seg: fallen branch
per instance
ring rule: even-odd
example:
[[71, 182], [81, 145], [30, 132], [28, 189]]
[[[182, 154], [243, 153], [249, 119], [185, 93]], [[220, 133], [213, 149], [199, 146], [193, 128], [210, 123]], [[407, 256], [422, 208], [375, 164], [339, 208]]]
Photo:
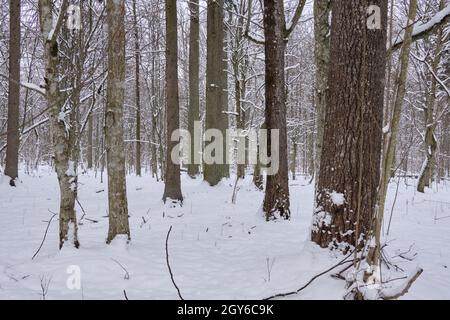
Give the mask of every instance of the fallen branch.
[[51, 223], [53, 219], [57, 214], [55, 212], [48, 222], [47, 227], [45, 231], [45, 233], [41, 243], [39, 247], [33, 256], [32, 255], [32, 260], [34, 259], [41, 249], [43, 245], [45, 240]]
[[285, 293], [278, 294], [262, 299], [265, 300], [270, 300], [276, 298], [284, 297], [297, 294], [301, 291], [305, 289], [307, 287], [314, 281], [321, 276], [326, 274], [345, 263], [347, 259], [351, 257], [355, 251], [353, 251], [349, 254], [345, 258], [335, 265], [311, 278], [305, 285], [298, 289], [294, 291]]
[[409, 290], [412, 285], [418, 278], [423, 272], [423, 268], [418, 268], [415, 273], [408, 277], [403, 286], [400, 287], [396, 290], [400, 290], [396, 293], [395, 290], [386, 290], [381, 292], [380, 297], [384, 300], [392, 300], [397, 299], [406, 294]]
[[168, 243], [171, 231], [172, 231], [172, 226], [170, 226], [170, 227], [167, 234], [166, 241], [165, 249], [166, 253], [166, 261], [168, 269], [170, 274], [171, 280], [177, 291], [178, 295], [181, 300], [185, 300], [184, 299], [181, 294], [180, 290], [175, 281], [174, 278], [173, 274], [169, 261]]

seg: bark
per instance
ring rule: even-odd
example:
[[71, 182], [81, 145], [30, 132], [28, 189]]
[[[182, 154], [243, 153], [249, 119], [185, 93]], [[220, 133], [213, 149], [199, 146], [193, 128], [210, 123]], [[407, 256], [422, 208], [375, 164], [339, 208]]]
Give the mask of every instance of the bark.
[[193, 0], [189, 2], [190, 16], [189, 50], [189, 100], [188, 123], [188, 130], [191, 136], [190, 155], [190, 162], [188, 165], [188, 175], [193, 178], [199, 174], [199, 155], [194, 153], [195, 147], [194, 137], [195, 137], [194, 123], [200, 121], [199, 108], [199, 49], [200, 41], [199, 18], [199, 0]]
[[[50, 123], [54, 154], [54, 161], [60, 188], [59, 236], [60, 242], [60, 248], [62, 248], [65, 242], [70, 241], [77, 248], [79, 247], [75, 206], [75, 201], [77, 194], [77, 163], [70, 161], [71, 155], [71, 142], [73, 138], [68, 131], [70, 124], [70, 120], [66, 118], [65, 110], [63, 110], [63, 100], [59, 88], [59, 50], [57, 38], [63, 20], [58, 20], [55, 27], [53, 26], [52, 1], [48, 0], [39, 0], [39, 12], [41, 31], [44, 43], [45, 80], [46, 84], [46, 96], [50, 117]], [[61, 12], [65, 11], [67, 7], [67, 1], [63, 1], [61, 8]]]
[[[248, 56], [248, 47], [245, 47], [244, 43], [245, 27], [244, 21], [245, 13], [244, 7], [246, 3], [242, 2], [238, 12], [240, 16], [237, 18], [236, 25], [234, 32], [234, 39], [231, 58], [232, 63], [231, 63], [233, 72], [234, 80], [235, 104], [235, 112], [237, 116], [236, 123], [237, 130], [245, 130], [247, 118], [246, 110], [242, 101], [246, 95], [246, 83], [248, 64], [249, 61]], [[247, 156], [244, 164], [237, 164], [237, 175], [240, 179], [245, 177], [245, 173], [247, 161]], [[247, 137], [245, 137], [246, 141], [245, 143], [247, 149], [248, 141]]]
[[180, 171], [180, 164], [172, 158], [172, 154], [178, 143], [177, 141], [171, 141], [171, 136], [174, 131], [179, 129], [179, 110], [178, 77], [178, 70], [177, 17], [177, 11], [176, 0], [166, 0], [166, 122], [166, 145], [167, 143], [166, 154], [165, 189], [163, 197], [164, 203], [169, 199], [182, 203], [183, 199], [181, 190]]
[[136, 175], [141, 177], [141, 117], [140, 94], [140, 53], [139, 36], [137, 16], [136, 7], [136, 0], [133, 0], [133, 14], [134, 24], [135, 58], [135, 95], [136, 117], [136, 154], [136, 161], [135, 165]]
[[279, 157], [279, 170], [275, 174], [267, 176], [265, 197], [263, 207], [263, 209], [266, 219], [269, 220], [279, 217], [286, 219], [290, 219], [290, 207], [288, 177], [289, 172], [288, 167], [287, 141], [286, 110], [285, 71], [285, 26], [283, 1], [264, 0], [264, 23], [266, 64], [265, 71], [265, 97], [266, 101], [265, 114], [265, 124], [268, 131], [268, 156], [271, 157], [271, 129], [279, 130], [279, 146], [278, 155], [272, 155]]
[[329, 20], [331, 5], [329, 0], [314, 0], [314, 24], [315, 46], [315, 64], [316, 68], [315, 89], [316, 126], [315, 159], [315, 174], [317, 178], [319, 176], [321, 155], [322, 151], [323, 135], [327, 102], [326, 100], [328, 89], [328, 72], [330, 49], [330, 44], [329, 35], [330, 29]]
[[125, 9], [125, 5], [124, 0], [108, 0], [106, 4], [108, 35], [108, 63], [107, 92], [105, 116], [105, 142], [107, 158], [108, 189], [109, 211], [109, 228], [107, 242], [108, 244], [119, 235], [125, 235], [130, 239], [126, 185], [125, 158], [123, 123], [123, 113], [125, 81], [125, 27], [124, 23]]
[[[88, 142], [87, 151], [87, 168], [92, 170], [93, 166], [93, 160], [94, 156], [93, 147], [93, 130], [94, 122], [93, 115], [93, 111], [92, 109], [90, 113], [88, 116], [88, 123], [87, 138]], [[93, 28], [92, 5], [92, 0], [90, 0], [89, 3], [88, 14], [89, 32], [92, 32]], [[92, 98], [91, 105], [95, 107], [96, 97], [96, 93], [95, 84], [93, 84], [92, 91]], [[94, 68], [94, 60], [92, 63], [92, 68]]]
[[21, 34], [20, 21], [21, 7], [20, 0], [10, 0], [9, 6], [10, 14], [10, 26], [9, 49], [9, 78], [8, 101], [8, 113], [7, 136], [6, 162], [5, 169], [5, 175], [11, 178], [10, 185], [15, 186], [14, 180], [18, 178], [18, 167], [19, 151], [20, 135], [19, 131], [20, 97], [20, 56]]
[[[223, 48], [224, 40], [224, 0], [208, 0], [207, 19], [207, 64], [206, 87], [206, 117], [205, 130], [214, 129], [219, 129], [224, 138], [228, 123], [228, 115], [223, 112], [227, 110], [224, 109], [224, 75], [223, 68], [224, 52]], [[225, 149], [223, 152], [222, 163], [204, 164], [204, 179], [212, 186], [216, 185], [223, 179], [226, 167], [224, 164], [227, 162]], [[213, 141], [204, 143], [206, 147]], [[224, 148], [225, 146], [225, 138], [224, 140]]]
[[[323, 146], [317, 188], [312, 233], [312, 240], [324, 248], [335, 248], [345, 252], [354, 247], [361, 248], [372, 232], [372, 221], [375, 214], [378, 184], [380, 175], [380, 164], [382, 132], [386, 53], [387, 0], [367, 1], [332, 1], [332, 15], [328, 90]], [[367, 9], [371, 5], [380, 6], [381, 29], [371, 29], [367, 28]]]

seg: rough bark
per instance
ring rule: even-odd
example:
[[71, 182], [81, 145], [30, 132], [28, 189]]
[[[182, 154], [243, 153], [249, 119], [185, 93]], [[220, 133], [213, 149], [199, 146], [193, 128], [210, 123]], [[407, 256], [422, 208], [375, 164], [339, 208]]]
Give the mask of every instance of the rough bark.
[[[54, 154], [55, 166], [60, 188], [59, 237], [61, 249], [66, 241], [70, 241], [77, 249], [79, 245], [77, 231], [77, 222], [75, 208], [75, 201], [77, 194], [77, 163], [70, 161], [72, 149], [70, 144], [73, 138], [68, 130], [70, 126], [70, 120], [66, 118], [65, 110], [63, 110], [63, 102], [59, 87], [59, 50], [57, 38], [62, 23], [61, 19], [57, 21], [56, 26], [53, 26], [53, 17], [52, 13], [53, 7], [51, 0], [40, 0], [38, 4], [41, 29], [44, 45], [45, 80], [46, 84], [46, 96], [50, 117], [50, 123]], [[67, 1], [63, 1], [60, 9], [63, 13], [67, 7]]]
[[322, 151], [323, 134], [325, 123], [325, 115], [327, 103], [326, 100], [328, 88], [328, 70], [330, 50], [330, 42], [329, 35], [330, 29], [329, 20], [331, 5], [330, 0], [314, 0], [314, 25], [315, 47], [315, 64], [316, 68], [315, 87], [316, 128], [315, 157], [315, 174], [317, 178], [319, 176], [321, 155]]
[[[378, 184], [380, 175], [380, 165], [385, 74], [386, 48], [387, 0], [367, 1], [332, 1], [332, 15], [329, 71], [327, 104], [323, 146], [316, 195], [316, 204], [313, 221], [312, 240], [324, 248], [328, 247], [348, 251], [352, 246], [360, 248], [372, 232], [372, 221], [375, 214]], [[369, 29], [366, 21], [368, 5], [376, 5], [380, 7], [381, 28]]]
[[8, 113], [7, 136], [6, 162], [5, 167], [5, 175], [11, 178], [10, 185], [15, 186], [14, 180], [18, 178], [18, 167], [19, 151], [20, 135], [19, 131], [20, 97], [20, 61], [21, 31], [20, 24], [21, 4], [20, 0], [10, 0], [9, 4], [10, 18], [9, 56], [9, 77], [8, 100]]
[[[206, 87], [206, 117], [205, 130], [214, 129], [220, 130], [225, 139], [225, 130], [227, 129], [228, 115], [224, 113], [224, 95], [223, 66], [224, 52], [223, 48], [224, 40], [224, 0], [208, 0], [207, 17], [207, 64]], [[225, 151], [224, 149], [222, 163], [204, 164], [204, 178], [211, 186], [215, 186], [221, 181], [224, 176], [224, 164], [227, 160]], [[204, 143], [206, 147], [213, 141]]]
[[123, 115], [125, 75], [125, 27], [124, 23], [125, 9], [125, 5], [124, 0], [108, 0], [106, 4], [108, 35], [108, 67], [106, 108], [105, 113], [105, 142], [107, 158], [108, 189], [109, 211], [109, 228], [107, 242], [109, 243], [119, 235], [125, 235], [130, 239], [126, 185], [125, 158], [123, 131]]
[[199, 174], [199, 155], [194, 152], [195, 148], [194, 131], [195, 131], [194, 124], [200, 120], [199, 111], [199, 51], [200, 41], [199, 18], [199, 0], [193, 0], [189, 2], [190, 18], [189, 49], [189, 100], [188, 123], [188, 130], [191, 136], [190, 155], [190, 162], [188, 165], [188, 175], [193, 178]]
[[[274, 174], [267, 176], [265, 195], [263, 209], [266, 219], [269, 220], [279, 217], [286, 219], [290, 219], [290, 207], [288, 177], [289, 172], [288, 167], [286, 113], [285, 66], [285, 26], [283, 1], [264, 0], [264, 23], [266, 64], [265, 69], [265, 97], [266, 101], [265, 114], [265, 124], [268, 131], [268, 141], [267, 152], [269, 157], [275, 156], [279, 156], [279, 170]], [[279, 146], [278, 155], [271, 155], [271, 130], [279, 130]]]
[[172, 158], [173, 149], [178, 148], [178, 142], [171, 139], [173, 132], [179, 129], [179, 110], [178, 77], [178, 64], [177, 23], [177, 11], [176, 0], [166, 0], [166, 122], [166, 145], [167, 143], [166, 155], [165, 188], [163, 198], [164, 203], [169, 199], [183, 203], [183, 198], [181, 190], [180, 168], [180, 164]]

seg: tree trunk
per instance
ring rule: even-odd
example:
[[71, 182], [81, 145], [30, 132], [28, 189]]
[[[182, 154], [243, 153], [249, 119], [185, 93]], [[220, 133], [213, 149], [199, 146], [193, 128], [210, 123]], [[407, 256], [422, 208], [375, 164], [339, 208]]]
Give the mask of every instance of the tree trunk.
[[125, 9], [125, 5], [124, 0], [108, 0], [106, 5], [108, 33], [108, 58], [107, 97], [105, 117], [105, 140], [107, 159], [108, 189], [109, 207], [109, 229], [107, 243], [110, 243], [118, 235], [125, 235], [130, 239], [126, 185], [125, 158], [123, 131], [123, 115], [125, 75], [125, 27], [124, 23]]
[[[284, 12], [284, 8], [283, 1], [264, 0], [264, 23], [266, 64], [265, 69], [265, 97], [266, 101], [265, 114], [265, 123], [268, 134], [267, 152], [269, 157], [278, 157], [279, 161], [279, 168], [277, 172], [267, 176], [264, 204], [263, 209], [266, 219], [269, 220], [279, 217], [286, 219], [290, 219], [290, 207], [288, 177], [289, 174], [288, 165], [286, 115], [285, 66], [285, 48], [286, 46], [284, 33], [285, 29]], [[277, 156], [271, 154], [271, 142], [272, 134], [271, 130], [279, 130], [279, 148]]]
[[172, 155], [178, 147], [178, 142], [171, 139], [172, 133], [179, 129], [179, 105], [178, 82], [178, 70], [177, 17], [177, 9], [176, 0], [166, 0], [166, 122], [166, 145], [167, 143], [166, 154], [165, 189], [163, 197], [164, 203], [169, 199], [182, 203], [183, 199], [181, 190], [180, 165], [178, 159], [173, 159]]
[[199, 0], [193, 0], [189, 2], [190, 18], [189, 49], [189, 100], [188, 123], [188, 130], [191, 136], [190, 147], [190, 162], [188, 165], [188, 175], [193, 178], [199, 174], [200, 155], [195, 153], [196, 146], [195, 135], [195, 122], [200, 122], [199, 107], [199, 49], [200, 41], [199, 18]]
[[[225, 139], [225, 130], [227, 129], [228, 115], [224, 113], [224, 95], [223, 66], [224, 52], [223, 48], [224, 42], [224, 0], [208, 0], [207, 17], [207, 64], [206, 87], [206, 117], [205, 130], [214, 129], [219, 130], [222, 134]], [[223, 157], [218, 162], [204, 165], [204, 178], [211, 186], [215, 186], [221, 181], [224, 176], [224, 163], [226, 162], [225, 151], [222, 147]], [[205, 142], [205, 148], [215, 141]], [[223, 146], [226, 146], [224, 140]]]
[[[436, 98], [437, 85], [437, 81], [434, 76], [430, 75], [430, 79], [431, 87], [426, 99], [425, 122], [425, 135], [424, 142], [426, 158], [423, 164], [417, 187], [418, 192], [425, 193], [425, 187], [429, 187], [431, 181], [433, 176], [433, 167], [435, 166], [436, 158], [436, 152], [438, 148], [438, 144], [435, 135], [436, 125], [434, 118], [434, 110]], [[442, 40], [442, 28], [439, 28], [437, 32], [436, 46], [433, 60], [431, 64], [431, 68], [430, 73], [438, 74], [438, 68], [441, 60]], [[445, 0], [440, 0], [440, 10], [443, 10], [445, 5]]]
[[137, 17], [136, 4], [136, 0], [133, 0], [133, 9], [134, 29], [135, 51], [135, 94], [136, 116], [136, 157], [135, 168], [137, 176], [141, 176], [141, 118], [140, 95], [140, 55], [139, 34]]
[[[330, 247], [346, 252], [353, 247], [361, 248], [372, 232], [372, 222], [375, 212], [378, 186], [380, 174], [380, 160], [381, 152], [386, 53], [387, 0], [377, 0], [370, 3], [366, 0], [356, 1], [332, 1], [332, 19], [330, 51], [329, 84], [323, 145], [317, 188], [312, 233], [312, 240], [324, 248]], [[380, 14], [375, 21], [380, 22], [379, 28], [375, 27], [366, 20], [369, 5], [377, 5], [380, 9]]]
[[[59, 236], [60, 240], [60, 248], [62, 248], [65, 242], [70, 241], [77, 249], [79, 245], [77, 231], [77, 222], [75, 208], [75, 202], [77, 190], [77, 164], [70, 160], [70, 154], [72, 150], [70, 148], [70, 139], [72, 138], [69, 131], [70, 125], [70, 120], [66, 118], [66, 114], [63, 105], [62, 97], [59, 88], [59, 51], [57, 37], [59, 32], [58, 25], [53, 27], [53, 17], [52, 13], [53, 7], [51, 0], [39, 0], [39, 11], [41, 30], [44, 43], [44, 51], [46, 94], [47, 102], [50, 115], [50, 125], [53, 144], [55, 165], [60, 188]], [[64, 1], [60, 11], [64, 13], [68, 2]]]
[[20, 61], [21, 31], [20, 25], [21, 5], [20, 0], [10, 0], [9, 6], [10, 14], [9, 62], [9, 78], [8, 101], [8, 114], [7, 137], [6, 162], [5, 169], [5, 175], [11, 178], [10, 185], [15, 187], [15, 181], [18, 177], [19, 136], [20, 92]]
[[316, 68], [315, 89], [316, 126], [315, 158], [314, 163], [315, 168], [314, 173], [317, 178], [319, 176], [321, 155], [322, 151], [323, 135], [327, 102], [326, 100], [328, 89], [328, 69], [330, 56], [330, 41], [329, 37], [330, 29], [329, 20], [331, 5], [330, 0], [314, 0], [314, 24], [315, 46], [315, 64]]
[[[413, 26], [409, 21], [415, 21], [417, 10], [417, 0], [411, 0], [409, 5], [408, 24], [405, 31], [404, 39], [400, 55], [400, 62], [398, 74], [395, 85], [395, 95], [392, 110], [392, 117], [389, 126], [389, 130], [384, 137], [381, 172], [378, 195], [376, 216], [374, 218], [374, 228], [375, 246], [372, 247], [367, 259], [369, 265], [375, 266], [374, 270], [378, 267], [380, 258], [381, 236], [381, 230], [384, 217], [385, 203], [389, 181], [392, 175], [392, 171], [395, 160], [395, 153], [400, 121], [406, 90], [406, 84], [409, 62], [409, 56], [411, 47]], [[392, 108], [386, 108], [389, 110]]]

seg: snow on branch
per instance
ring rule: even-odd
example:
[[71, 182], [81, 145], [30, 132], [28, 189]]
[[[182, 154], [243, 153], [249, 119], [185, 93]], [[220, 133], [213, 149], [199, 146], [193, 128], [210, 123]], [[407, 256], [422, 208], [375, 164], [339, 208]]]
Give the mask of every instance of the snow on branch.
[[[414, 27], [412, 37], [413, 41], [421, 39], [425, 37], [429, 34], [434, 32], [438, 28], [444, 25], [450, 21], [450, 5], [449, 5], [437, 13], [426, 23], [419, 24]], [[401, 47], [403, 43], [403, 38], [400, 38], [392, 45], [391, 50], [395, 50]]]
[[[38, 93], [45, 96], [46, 92], [47, 91], [43, 88], [35, 84], [26, 82], [20, 82], [19, 84], [23, 87], [27, 89], [29, 89]], [[9, 76], [4, 74], [0, 73], [0, 77], [2, 77], [9, 80]]]

